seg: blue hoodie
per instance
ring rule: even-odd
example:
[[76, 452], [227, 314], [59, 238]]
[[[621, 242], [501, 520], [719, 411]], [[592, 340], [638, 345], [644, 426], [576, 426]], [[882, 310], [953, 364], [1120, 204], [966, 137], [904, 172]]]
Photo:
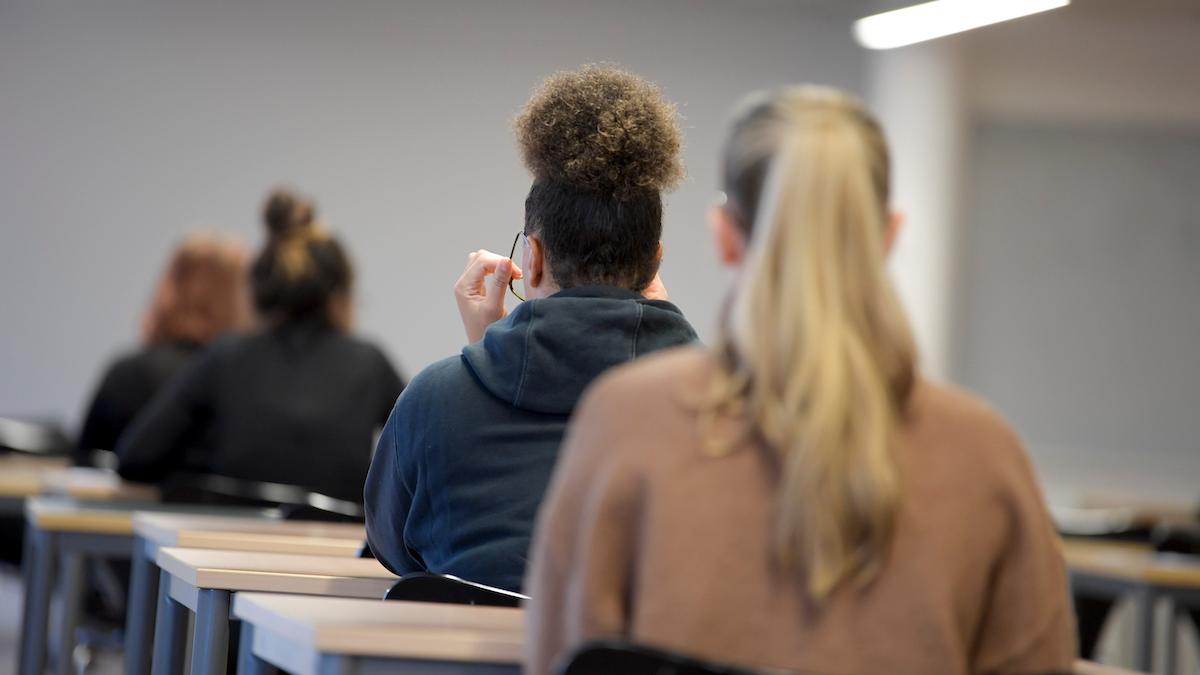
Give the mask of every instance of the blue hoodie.
[[630, 291], [606, 286], [566, 289], [550, 297], [522, 302], [510, 315], [488, 328], [483, 339], [464, 348], [462, 354], [433, 364], [416, 376], [397, 400], [378, 443], [365, 488], [368, 541], [374, 554], [387, 568], [400, 575], [421, 571], [451, 574], [472, 581], [515, 591], [520, 590], [536, 513], [548, 483], [570, 414], [586, 388], [602, 372], [649, 352], [696, 341], [696, 333], [673, 304], [646, 299]]

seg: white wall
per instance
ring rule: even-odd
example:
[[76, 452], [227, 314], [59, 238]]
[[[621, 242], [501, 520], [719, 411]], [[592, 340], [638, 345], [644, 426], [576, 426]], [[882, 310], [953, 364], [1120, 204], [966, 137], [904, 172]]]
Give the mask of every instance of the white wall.
[[1059, 491], [1186, 503], [1200, 497], [1200, 442], [1195, 423], [1200, 407], [1200, 216], [1195, 196], [1200, 170], [1200, 129], [1191, 132], [1099, 127], [1084, 128], [995, 122], [981, 125], [974, 139], [976, 152], [963, 289], [958, 378], [999, 404], [1026, 436], [1045, 479]]
[[255, 241], [258, 202], [269, 186], [286, 180], [315, 195], [327, 220], [343, 235], [361, 267], [361, 325], [409, 372], [457, 351], [463, 341], [450, 290], [470, 249], [505, 249], [522, 223], [522, 203], [529, 183], [517, 157], [508, 123], [537, 80], [554, 70], [599, 60], [614, 61], [659, 82], [684, 113], [690, 179], [667, 203], [665, 279], [675, 299], [706, 336], [727, 277], [715, 270], [702, 214], [716, 185], [714, 170], [725, 114], [739, 95], [765, 85], [808, 80], [861, 90], [862, 55], [848, 37], [852, 7], [836, 2], [685, 0], [573, 2], [498, 0], [419, 2], [257, 0], [243, 3], [69, 2], [62, 0], [1, 0], [0, 5], [0, 283], [0, 414], [77, 416], [104, 361], [135, 342], [136, 323], [166, 251], [189, 227], [206, 226], [234, 230]]
[[922, 373], [938, 380], [949, 379], [953, 331], [958, 247], [961, 219], [959, 195], [961, 188], [965, 127], [967, 122], [960, 41], [952, 39], [922, 43], [898, 49], [871, 53], [868, 59], [867, 76], [871, 107], [884, 127], [890, 144], [892, 167], [892, 206], [904, 220], [889, 262], [894, 281], [906, 309], [919, 350]]
[[1191, 421], [1198, 409], [1200, 313], [1198, 276], [1200, 220], [1194, 197], [1200, 164], [1200, 4], [1190, 0], [1076, 0], [1067, 8], [867, 57], [870, 98], [889, 133], [895, 156], [896, 206], [910, 215], [892, 262], [920, 344], [926, 372], [965, 384], [1001, 407], [1026, 440], [1051, 498], [1062, 503], [1096, 496], [1187, 505], [1199, 497], [1200, 450]]
[[1077, 0], [1069, 8], [979, 31], [969, 40], [967, 94], [975, 125], [968, 148], [965, 230], [952, 362], [953, 377], [984, 394], [1008, 414], [1026, 440], [1053, 499], [1063, 502], [1098, 497], [1189, 505], [1200, 496], [1200, 444], [1193, 423], [1200, 407], [1200, 212], [1195, 197], [1200, 174], [1200, 28], [1200, 4], [1189, 0]]

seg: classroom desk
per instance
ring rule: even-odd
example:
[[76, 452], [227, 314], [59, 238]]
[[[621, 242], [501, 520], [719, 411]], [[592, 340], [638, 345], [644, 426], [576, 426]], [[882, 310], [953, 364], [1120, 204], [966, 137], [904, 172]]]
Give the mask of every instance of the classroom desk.
[[73, 467], [46, 474], [43, 483], [41, 493], [47, 495], [66, 496], [81, 500], [92, 501], [116, 501], [155, 502], [161, 497], [158, 488], [152, 485], [125, 481], [111, 470], [85, 467]]
[[45, 664], [50, 602], [56, 584], [63, 602], [54, 631], [60, 637], [55, 661], [57, 673], [67, 675], [72, 672], [73, 638], [85, 589], [84, 567], [87, 557], [129, 559], [132, 553], [133, 515], [137, 510], [214, 511], [224, 515], [263, 516], [274, 512], [261, 509], [205, 507], [132, 502], [88, 502], [66, 497], [32, 497], [25, 501], [26, 521], [24, 579], [25, 593], [21, 636], [18, 659], [18, 675], [41, 675]]
[[0, 516], [22, 516], [25, 498], [43, 495], [56, 495], [91, 501], [127, 501], [150, 502], [157, 501], [159, 497], [158, 489], [152, 486], [124, 481], [110, 471], [99, 469], [70, 467], [67, 458], [48, 458], [19, 455], [0, 455]]
[[227, 655], [231, 594], [244, 591], [380, 599], [398, 578], [374, 559], [254, 552], [219, 551], [200, 549], [163, 548], [158, 551], [157, 563], [161, 573], [152, 662], [152, 675], [176, 675], [182, 671], [186, 642], [187, 621], [190, 611], [195, 613], [191, 668], [192, 675], [216, 675], [224, 673]]
[[68, 459], [59, 457], [41, 457], [18, 454], [2, 454], [0, 458], [0, 516], [22, 516], [25, 498], [40, 494], [47, 474], [66, 469], [68, 465]]
[[414, 672], [444, 675], [506, 675], [519, 672], [524, 642], [523, 609], [425, 603], [393, 602], [248, 593], [239, 593], [234, 600], [233, 615], [243, 621], [238, 663], [238, 675], [259, 675], [271, 667], [282, 668], [295, 675], [359, 675]]
[[355, 557], [365, 540], [365, 526], [354, 524], [239, 518], [177, 513], [138, 512], [133, 517], [134, 545], [125, 639], [126, 654], [125, 665], [127, 675], [148, 675], [151, 670], [153, 631], [156, 617], [159, 570], [156, 561], [158, 549], [168, 547], [270, 552]]
[[[1151, 673], [1153, 660], [1155, 626], [1154, 611], [1157, 602], [1166, 601], [1171, 605], [1170, 616], [1175, 617], [1175, 605], [1200, 606], [1200, 562], [1194, 557], [1154, 552], [1145, 547], [1129, 544], [1066, 540], [1064, 544], [1064, 554], [1070, 571], [1072, 590], [1081, 594], [1115, 598], [1131, 597], [1136, 615], [1134, 631], [1136, 668]], [[1173, 671], [1175, 631], [1168, 626], [1164, 632], [1166, 639], [1167, 672]]]
[[1066, 536], [1095, 536], [1149, 529], [1159, 524], [1187, 524], [1196, 522], [1197, 516], [1195, 509], [1188, 505], [1121, 501], [1111, 502], [1096, 498], [1088, 498], [1075, 505], [1051, 504], [1049, 508], [1059, 532]]

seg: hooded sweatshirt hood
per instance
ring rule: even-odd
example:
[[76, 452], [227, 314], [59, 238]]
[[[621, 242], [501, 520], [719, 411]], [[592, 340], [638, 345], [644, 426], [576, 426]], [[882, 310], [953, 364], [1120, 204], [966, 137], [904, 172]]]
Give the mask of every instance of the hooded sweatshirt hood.
[[380, 438], [364, 489], [368, 540], [378, 560], [398, 576], [426, 570], [511, 590], [520, 590], [537, 512], [556, 465], [570, 416], [586, 387], [605, 371], [652, 351], [695, 342], [696, 334], [676, 307], [667, 302], [647, 300], [629, 291], [606, 286], [569, 289], [548, 298], [526, 301], [487, 330], [483, 339], [465, 348], [461, 355], [433, 363], [414, 378], [399, 398]]
[[582, 287], [563, 290], [551, 297], [524, 301], [509, 315], [488, 328], [483, 339], [464, 348], [461, 358], [468, 369], [490, 394], [516, 407], [538, 413], [570, 414], [588, 385], [604, 371], [650, 352], [697, 341], [696, 333], [677, 307], [668, 301], [648, 300], [633, 291], [611, 287]]

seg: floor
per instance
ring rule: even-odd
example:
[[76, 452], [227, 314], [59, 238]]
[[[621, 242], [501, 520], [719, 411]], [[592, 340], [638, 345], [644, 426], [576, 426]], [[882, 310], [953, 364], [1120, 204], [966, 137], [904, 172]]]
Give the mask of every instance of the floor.
[[[17, 643], [20, 631], [22, 600], [21, 578], [17, 570], [6, 566], [0, 566], [0, 675], [15, 675], [18, 647]], [[85, 671], [85, 675], [120, 675], [123, 671], [123, 658], [119, 652], [102, 650], [93, 653], [92, 658]]]

